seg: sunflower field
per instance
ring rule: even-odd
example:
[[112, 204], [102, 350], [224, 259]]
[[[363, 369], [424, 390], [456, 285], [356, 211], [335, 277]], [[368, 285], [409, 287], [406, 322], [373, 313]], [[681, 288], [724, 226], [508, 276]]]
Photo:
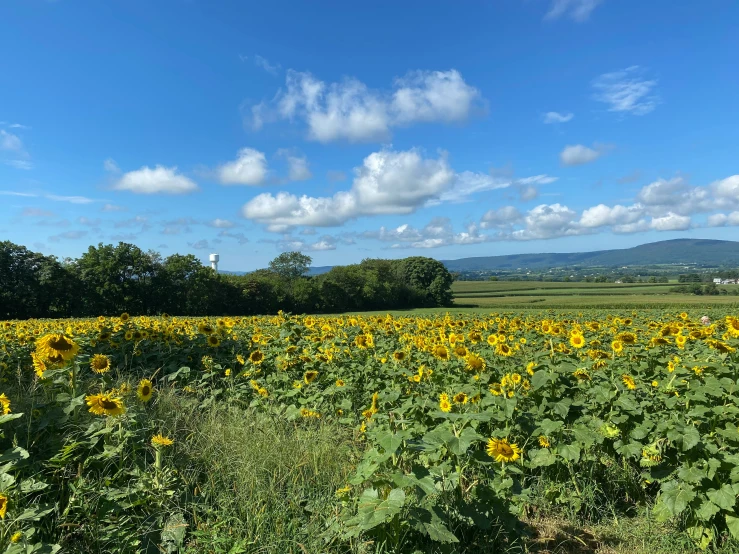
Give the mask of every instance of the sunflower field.
[[[618, 313], [586, 312], [545, 312], [317, 317], [288, 315], [236, 318], [120, 317], [0, 322], [0, 548], [7, 552], [306, 552], [309, 540], [317, 552], [490, 552], [501, 543], [512, 549], [532, 514], [557, 509], [592, 520], [605, 505], [610, 513], [627, 518], [637, 506], [648, 506], [656, 521], [670, 522], [689, 536], [695, 548], [716, 548], [739, 540], [739, 318], [718, 311], [705, 315], [644, 310]], [[266, 436], [254, 456], [272, 457], [281, 443], [276, 431], [310, 437], [278, 464], [255, 472], [233, 462], [237, 448]], [[285, 542], [267, 543], [267, 531], [258, 524], [274, 506], [243, 493], [246, 480], [264, 479], [296, 510], [271, 524]], [[292, 487], [300, 478], [318, 492], [297, 498]], [[325, 446], [322, 458], [299, 457], [318, 440]], [[215, 448], [213, 428], [233, 438], [228, 447]], [[328, 478], [333, 459], [346, 455], [345, 466]]]

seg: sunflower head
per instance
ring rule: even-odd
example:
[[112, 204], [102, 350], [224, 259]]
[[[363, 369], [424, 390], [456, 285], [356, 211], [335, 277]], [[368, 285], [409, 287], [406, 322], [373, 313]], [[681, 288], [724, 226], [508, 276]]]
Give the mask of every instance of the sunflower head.
[[116, 416], [125, 413], [125, 408], [121, 398], [114, 396], [110, 393], [104, 393], [100, 394], [86, 396], [86, 402], [89, 407], [90, 412], [97, 415]]
[[521, 456], [521, 450], [518, 445], [509, 443], [507, 439], [501, 439], [489, 438], [486, 449], [489, 456], [497, 462], [512, 462], [518, 460]]
[[148, 379], [142, 379], [139, 383], [137, 389], [137, 395], [140, 401], [145, 402], [150, 401], [153, 395], [153, 386], [152, 382]]
[[111, 362], [109, 357], [103, 354], [95, 354], [90, 361], [90, 366], [92, 371], [98, 374], [103, 374], [108, 372], [111, 368]]
[[313, 370], [309, 370], [304, 373], [304, 381], [306, 384], [310, 384], [315, 381], [315, 380], [318, 376], [318, 371]]
[[170, 446], [174, 443], [174, 440], [168, 437], [164, 436], [160, 433], [152, 437], [151, 443], [155, 448], [159, 448], [163, 447]]

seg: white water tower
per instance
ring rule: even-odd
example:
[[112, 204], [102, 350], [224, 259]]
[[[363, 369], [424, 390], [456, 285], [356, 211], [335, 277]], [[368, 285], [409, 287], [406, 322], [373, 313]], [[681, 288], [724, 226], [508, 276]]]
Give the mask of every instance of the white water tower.
[[211, 267], [216, 273], [218, 270], [219, 254], [213, 253], [211, 253], [209, 259], [210, 259]]

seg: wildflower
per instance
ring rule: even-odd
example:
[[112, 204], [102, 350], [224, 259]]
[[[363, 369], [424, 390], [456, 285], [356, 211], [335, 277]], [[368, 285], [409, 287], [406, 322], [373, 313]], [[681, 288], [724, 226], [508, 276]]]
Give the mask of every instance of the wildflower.
[[116, 416], [125, 413], [125, 408], [121, 399], [108, 393], [92, 395], [86, 396], [86, 402], [89, 407], [89, 412], [97, 415]]
[[313, 383], [318, 376], [319, 372], [314, 370], [309, 370], [304, 373], [304, 383], [309, 384]]
[[17, 543], [21, 541], [23, 537], [24, 536], [22, 531], [16, 531], [10, 538], [11, 543]]
[[517, 460], [520, 458], [521, 450], [516, 443], [510, 444], [506, 438], [500, 439], [490, 438], [487, 443], [486, 450], [489, 456], [497, 462], [512, 462]]
[[454, 403], [461, 404], [466, 404], [468, 401], [468, 396], [464, 392], [460, 392], [456, 394], [455, 394], [453, 398]]
[[584, 347], [585, 345], [585, 341], [584, 337], [580, 334], [575, 334], [573, 333], [570, 338], [569, 342], [572, 347], [577, 348], [579, 349]]
[[337, 490], [336, 493], [335, 493], [337, 497], [341, 498], [346, 496], [351, 490], [351, 486], [348, 485]]
[[137, 389], [137, 395], [140, 401], [145, 402], [150, 401], [153, 395], [153, 386], [152, 382], [148, 379], [142, 379], [139, 383]]
[[66, 361], [73, 359], [77, 354], [79, 350], [79, 346], [71, 339], [62, 334], [52, 333], [44, 336], [36, 341], [36, 351], [45, 358], [50, 360], [59, 359]]
[[336, 387], [343, 387], [345, 386], [345, 382], [341, 379], [337, 379], [335, 383]]
[[631, 376], [627, 374], [623, 374], [622, 376], [622, 380], [625, 386], [630, 390], [635, 390], [637, 387], [635, 381], [632, 376]]
[[7, 397], [5, 393], [1, 393], [3, 394], [0, 394], [0, 404], [2, 411], [3, 415], [8, 415], [11, 411], [10, 405], [11, 403], [10, 399]]
[[152, 437], [151, 442], [152, 446], [156, 448], [170, 446], [174, 443], [174, 440], [165, 436], [160, 433]]
[[541, 447], [544, 448], [549, 448], [550, 446], [550, 442], [548, 438], [544, 435], [540, 435], [538, 438], [538, 442]]
[[657, 388], [659, 385], [658, 381], [654, 380], [651, 382], [651, 386], [655, 388]]
[[108, 372], [111, 368], [111, 363], [110, 359], [107, 355], [101, 354], [95, 354], [90, 361], [90, 366], [92, 371], [98, 374], [103, 374]]
[[34, 370], [38, 378], [43, 378], [43, 374], [47, 368], [45, 363], [42, 358], [34, 352], [31, 354]]

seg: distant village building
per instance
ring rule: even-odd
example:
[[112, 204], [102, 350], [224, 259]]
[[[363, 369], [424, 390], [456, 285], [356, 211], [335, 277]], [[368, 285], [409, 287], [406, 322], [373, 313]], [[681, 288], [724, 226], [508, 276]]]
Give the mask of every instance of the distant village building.
[[713, 283], [719, 285], [730, 285], [739, 284], [739, 280], [735, 279], [729, 279], [713, 278]]

